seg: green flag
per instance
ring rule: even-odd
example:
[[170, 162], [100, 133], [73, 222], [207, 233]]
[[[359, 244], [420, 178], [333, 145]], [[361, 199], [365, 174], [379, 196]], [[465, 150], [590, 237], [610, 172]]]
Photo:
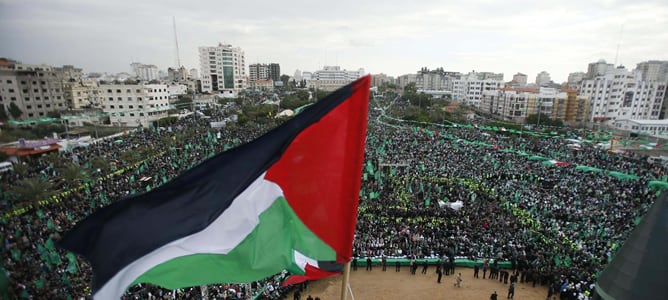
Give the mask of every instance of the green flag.
[[75, 255], [73, 253], [69, 252], [69, 253], [65, 254], [69, 261], [67, 268], [67, 272], [71, 273], [72, 274], [76, 274], [78, 271], [78, 267]]
[[55, 230], [56, 228], [54, 223], [51, 217], [47, 222], [47, 228], [50, 230]]
[[55, 246], [53, 241], [50, 237], [46, 242], [45, 244], [45, 248], [50, 251], [55, 251]]

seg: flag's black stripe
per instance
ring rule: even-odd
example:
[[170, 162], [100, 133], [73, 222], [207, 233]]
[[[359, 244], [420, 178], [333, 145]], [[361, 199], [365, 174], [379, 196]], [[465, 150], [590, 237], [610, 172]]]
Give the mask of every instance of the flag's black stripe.
[[343, 270], [344, 264], [339, 263], [335, 261], [318, 261], [318, 268], [325, 271], [335, 273], [343, 273]]
[[93, 290], [98, 290], [119, 271], [129, 264], [165, 244], [200, 231], [213, 222], [250, 183], [277, 161], [291, 142], [301, 131], [320, 120], [324, 116], [351, 96], [356, 83], [352, 83], [328, 95], [290, 120], [259, 138], [244, 145], [217, 155], [192, 169], [159, 188], [147, 193], [128, 198], [98, 210], [86, 219], [80, 222], [57, 243], [63, 248], [86, 257], [91, 263], [93, 270]]

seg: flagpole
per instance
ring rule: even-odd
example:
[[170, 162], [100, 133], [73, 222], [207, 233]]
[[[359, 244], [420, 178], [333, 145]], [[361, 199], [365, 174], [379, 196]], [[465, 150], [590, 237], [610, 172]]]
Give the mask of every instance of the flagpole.
[[342, 283], [341, 294], [341, 300], [347, 300], [347, 287], [349, 282], [349, 278], [350, 268], [351, 263], [349, 260], [344, 266]]

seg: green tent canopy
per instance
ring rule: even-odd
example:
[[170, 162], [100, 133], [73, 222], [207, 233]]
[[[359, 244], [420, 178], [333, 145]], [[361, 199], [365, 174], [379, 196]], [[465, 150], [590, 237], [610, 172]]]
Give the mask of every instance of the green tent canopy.
[[607, 173], [609, 175], [616, 178], [626, 180], [632, 179], [635, 180], [639, 179], [639, 177], [635, 175], [627, 174], [615, 171], [611, 171]]
[[576, 170], [587, 172], [594, 172], [599, 173], [603, 172], [603, 170], [598, 168], [587, 166], [578, 165], [575, 169]]
[[668, 189], [668, 182], [664, 181], [651, 181], [647, 184], [650, 188], [659, 189]]

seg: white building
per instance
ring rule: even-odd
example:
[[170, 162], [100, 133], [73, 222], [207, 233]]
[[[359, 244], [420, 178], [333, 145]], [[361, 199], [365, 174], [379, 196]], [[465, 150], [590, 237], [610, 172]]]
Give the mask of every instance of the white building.
[[501, 88], [504, 84], [503, 80], [487, 79], [479, 79], [478, 73], [472, 72], [459, 79], [453, 81], [453, 100], [463, 102], [472, 105], [476, 107], [480, 107], [481, 102], [484, 92], [493, 92]]
[[167, 92], [170, 100], [171, 99], [177, 99], [179, 95], [184, 95], [188, 94], [188, 85], [184, 84], [170, 84], [168, 85], [167, 86]]
[[537, 74], [535, 82], [537, 86], [544, 86], [552, 82], [551, 78], [549, 73], [545, 71], [541, 71], [541, 72]]
[[637, 132], [649, 135], [656, 137], [668, 138], [668, 120], [639, 120], [622, 119], [616, 120], [611, 125], [616, 128], [621, 130], [633, 132]]
[[148, 85], [134, 84], [129, 85], [121, 84], [106, 84], [99, 86], [99, 94], [101, 98], [102, 108], [104, 112], [109, 114], [111, 124], [117, 126], [128, 126], [132, 127], [137, 126], [147, 127], [148, 123], [168, 116], [169, 104], [169, 95], [167, 85], [157, 84], [146, 84]]
[[208, 47], [199, 47], [200, 67], [203, 92], [216, 93], [228, 96], [232, 95], [246, 88], [246, 74], [245, 55], [243, 50], [239, 47], [232, 47], [232, 45], [220, 43], [218, 46]]
[[342, 70], [339, 66], [324, 66], [323, 69], [313, 72], [311, 80], [307, 80], [307, 87], [328, 91], [332, 91], [348, 84], [365, 75], [364, 69], [361, 68], [355, 71]]
[[294, 75], [293, 77], [295, 81], [300, 82], [302, 79], [302, 73], [298, 68], [296, 71], [295, 69]]
[[189, 76], [191, 80], [195, 80], [199, 79], [198, 74], [198, 70], [195, 68], [193, 68], [189, 70]]
[[603, 75], [587, 80], [582, 81], [580, 89], [580, 94], [590, 98], [590, 113], [588, 121], [604, 122], [613, 121], [619, 119], [642, 120], [654, 120], [658, 119], [661, 111], [664, 98], [668, 84], [665, 82], [645, 81], [641, 80], [641, 72], [628, 72], [623, 66], [615, 69], [609, 70]]
[[138, 80], [146, 81], [157, 80], [159, 79], [159, 72], [157, 66], [150, 64], [143, 64], [138, 62], [134, 62], [130, 65], [132, 68], [134, 74]]

